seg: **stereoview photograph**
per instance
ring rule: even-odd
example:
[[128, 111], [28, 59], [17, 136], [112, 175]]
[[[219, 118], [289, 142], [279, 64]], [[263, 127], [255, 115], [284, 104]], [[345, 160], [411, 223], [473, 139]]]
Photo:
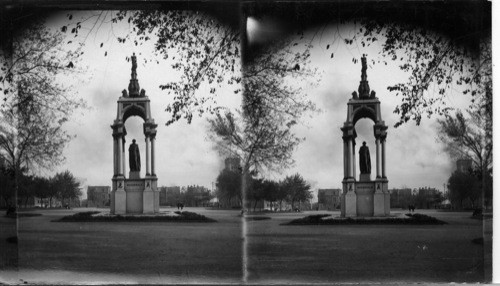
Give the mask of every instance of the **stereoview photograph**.
[[325, 284], [492, 283], [493, 167], [492, 3], [487, 1], [236, 1], [60, 2], [16, 1], [1, 5], [0, 95], [0, 284], [293, 284], [304, 285]]

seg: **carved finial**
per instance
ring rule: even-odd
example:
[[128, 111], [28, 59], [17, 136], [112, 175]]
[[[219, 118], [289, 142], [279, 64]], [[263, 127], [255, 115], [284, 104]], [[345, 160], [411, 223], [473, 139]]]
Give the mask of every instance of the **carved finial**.
[[131, 79], [128, 88], [129, 93], [130, 97], [138, 97], [140, 88], [137, 78], [137, 60], [135, 54], [134, 52], [131, 58], [132, 62], [132, 68]]
[[358, 99], [358, 95], [356, 91], [355, 90], [352, 94], [352, 98], [356, 100]]
[[132, 60], [132, 74], [135, 74], [136, 76], [137, 65], [137, 61], [136, 57], [134, 52], [131, 58]]
[[122, 97], [128, 97], [128, 94], [126, 89], [122, 90]]
[[370, 88], [368, 84], [366, 71], [367, 69], [366, 58], [364, 53], [361, 59], [362, 65], [361, 75], [361, 79], [360, 84], [358, 88], [359, 96], [361, 99], [365, 99], [369, 98]]

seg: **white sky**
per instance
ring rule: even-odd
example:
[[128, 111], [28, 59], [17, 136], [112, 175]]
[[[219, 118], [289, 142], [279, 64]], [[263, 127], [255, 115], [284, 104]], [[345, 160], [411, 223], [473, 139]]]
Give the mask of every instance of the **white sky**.
[[[184, 185], [195, 184], [211, 187], [223, 165], [220, 157], [206, 138], [206, 119], [195, 116], [190, 126], [183, 120], [168, 126], [164, 125], [171, 116], [164, 111], [171, 97], [157, 87], [177, 75], [169, 70], [170, 62], [160, 61], [160, 65], [153, 63], [144, 64], [144, 55], [150, 58], [152, 54], [152, 46], [135, 47], [129, 40], [126, 44], [119, 44], [109, 33], [109, 25], [103, 25], [97, 34], [91, 33], [86, 40], [81, 64], [88, 67], [75, 89], [80, 97], [86, 99], [91, 109], [79, 114], [65, 127], [77, 137], [65, 148], [66, 162], [48, 174], [68, 169], [77, 177], [86, 179], [87, 185], [110, 185], [113, 174], [112, 133], [110, 126], [116, 116], [116, 103], [123, 89], [128, 88], [131, 64], [124, 59], [135, 51], [138, 58], [138, 76], [140, 87], [145, 89], [151, 101], [152, 115], [158, 125], [156, 168], [160, 186]], [[306, 92], [322, 111], [307, 119], [307, 127], [297, 127], [298, 136], [307, 138], [294, 153], [296, 166], [282, 174], [268, 174], [272, 178], [278, 179], [297, 172], [313, 184], [313, 188], [340, 188], [343, 176], [342, 139], [341, 127], [346, 119], [347, 103], [353, 90], [357, 90], [360, 79], [361, 63], [353, 64], [352, 57], [360, 58], [363, 53], [368, 54], [368, 63], [378, 53], [377, 47], [364, 49], [354, 46], [346, 47], [343, 43], [326, 51], [326, 44], [331, 43], [332, 30], [327, 29], [313, 40], [312, 65], [323, 73], [320, 85]], [[369, 65], [367, 72], [370, 88], [376, 91], [381, 103], [382, 116], [388, 126], [387, 147], [387, 173], [390, 188], [405, 186], [413, 188], [427, 186], [443, 190], [443, 186], [454, 169], [454, 165], [437, 140], [436, 117], [423, 119], [420, 127], [411, 122], [396, 129], [392, 128], [399, 117], [391, 112], [401, 100], [385, 88], [405, 76], [392, 64], [388, 65], [378, 64], [374, 66]], [[135, 137], [140, 147], [142, 166], [145, 166], [144, 145], [144, 136], [142, 132], [142, 119], [133, 116], [126, 123], [127, 132], [127, 147]], [[373, 162], [375, 162], [375, 148], [372, 125], [369, 120], [360, 120], [356, 126], [358, 135], [356, 150], [364, 140], [369, 146]], [[233, 108], [239, 106], [240, 96], [233, 93], [234, 87], [226, 86], [219, 89], [219, 103]], [[467, 98], [460, 94], [450, 99], [451, 106], [467, 106]], [[59, 29], [66, 21], [65, 12], [49, 21], [50, 25]], [[113, 26], [115, 36], [128, 29], [128, 24]], [[208, 90], [199, 90], [198, 94], [208, 94]], [[258, 23], [253, 23], [254, 28], [258, 30]], [[335, 52], [334, 58], [330, 59], [331, 52]], [[104, 41], [104, 48], [98, 47]]]

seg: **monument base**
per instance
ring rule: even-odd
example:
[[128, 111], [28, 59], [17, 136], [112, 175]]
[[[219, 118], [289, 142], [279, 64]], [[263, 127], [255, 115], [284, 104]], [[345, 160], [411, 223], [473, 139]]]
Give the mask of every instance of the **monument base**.
[[372, 217], [376, 216], [381, 217], [390, 215], [390, 195], [388, 189], [388, 179], [378, 179], [374, 181], [355, 181], [353, 178], [343, 179], [343, 191], [341, 199], [341, 217]]
[[[159, 212], [159, 192], [157, 189], [157, 178], [152, 176], [142, 179], [125, 179], [124, 177], [114, 178], [113, 181], [113, 190], [111, 194], [111, 199], [110, 212], [113, 214], [153, 214]], [[130, 172], [131, 175], [139, 172]]]
[[126, 214], [126, 194], [124, 190], [119, 190], [113, 193], [114, 199], [114, 210], [113, 214]]
[[138, 171], [130, 171], [129, 174], [129, 179], [140, 179], [140, 172]]
[[370, 182], [371, 180], [371, 174], [367, 173], [368, 174], [360, 174], [360, 176], [359, 181], [362, 182]]

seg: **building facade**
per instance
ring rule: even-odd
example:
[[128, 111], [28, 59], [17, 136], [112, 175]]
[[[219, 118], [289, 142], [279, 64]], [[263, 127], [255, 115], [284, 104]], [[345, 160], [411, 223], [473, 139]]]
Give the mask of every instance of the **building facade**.
[[318, 210], [336, 210], [340, 208], [342, 190], [340, 189], [318, 189]]
[[231, 171], [235, 172], [237, 171], [241, 171], [240, 159], [236, 157], [228, 157], [230, 158], [226, 158], [224, 162], [225, 162], [225, 169]]
[[472, 160], [470, 159], [458, 159], [456, 163], [457, 171], [462, 173], [466, 173], [472, 170]]
[[87, 191], [87, 207], [104, 207], [109, 206], [110, 202], [110, 197], [111, 187], [109, 186], [88, 186]]
[[165, 206], [174, 206], [178, 203], [180, 203], [182, 199], [181, 196], [181, 188], [178, 186], [172, 186], [170, 187], [161, 187], [159, 188], [160, 192], [160, 205]]
[[391, 195], [390, 200], [391, 207], [396, 208], [400, 208], [407, 209], [409, 205], [413, 203], [412, 198], [412, 189], [408, 188], [403, 188], [399, 189], [391, 189], [390, 191]]

